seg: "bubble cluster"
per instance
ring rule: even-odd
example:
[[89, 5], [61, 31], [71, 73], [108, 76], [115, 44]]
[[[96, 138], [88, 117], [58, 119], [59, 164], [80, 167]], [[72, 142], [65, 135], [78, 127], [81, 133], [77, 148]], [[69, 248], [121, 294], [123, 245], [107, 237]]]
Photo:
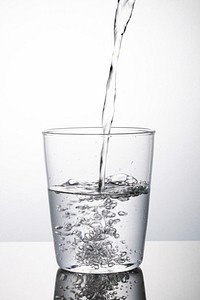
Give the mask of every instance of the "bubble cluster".
[[[128, 265], [131, 259], [132, 249], [128, 249], [126, 242], [122, 236], [120, 226], [129, 216], [129, 212], [126, 208], [122, 210], [123, 206], [121, 202], [129, 201], [131, 197], [149, 193], [149, 185], [145, 182], [139, 182], [133, 177], [123, 174], [118, 174], [106, 178], [105, 189], [106, 193], [95, 193], [97, 188], [97, 183], [80, 183], [71, 179], [61, 185], [61, 190], [56, 186], [57, 198], [60, 194], [65, 197], [65, 202], [59, 202], [56, 207], [57, 220], [54, 222], [53, 227], [56, 245], [58, 257], [62, 257], [62, 253], [69, 253], [74, 259], [74, 264], [80, 267], [89, 267], [94, 270], [105, 268], [111, 268], [116, 265]], [[116, 187], [120, 190], [119, 194], [116, 193]], [[124, 194], [125, 188], [129, 193]], [[84, 193], [78, 193], [84, 189]], [[117, 239], [120, 242], [116, 243]], [[62, 191], [64, 187], [65, 192]]]

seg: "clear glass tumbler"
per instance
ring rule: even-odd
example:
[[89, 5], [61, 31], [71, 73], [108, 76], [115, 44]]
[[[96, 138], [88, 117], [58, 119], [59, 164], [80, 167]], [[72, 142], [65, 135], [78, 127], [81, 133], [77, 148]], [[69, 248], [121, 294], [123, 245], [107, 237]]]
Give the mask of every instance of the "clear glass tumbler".
[[[148, 214], [154, 138], [154, 131], [145, 128], [113, 127], [109, 135], [103, 135], [101, 127], [87, 127], [85, 128], [71, 128], [51, 129], [43, 132], [48, 185], [49, 201], [52, 227], [56, 257], [59, 266], [65, 270], [83, 273], [105, 273], [122, 272], [134, 269], [142, 263]], [[102, 145], [106, 138], [108, 142], [108, 149], [103, 191], [99, 189], [99, 170]]]

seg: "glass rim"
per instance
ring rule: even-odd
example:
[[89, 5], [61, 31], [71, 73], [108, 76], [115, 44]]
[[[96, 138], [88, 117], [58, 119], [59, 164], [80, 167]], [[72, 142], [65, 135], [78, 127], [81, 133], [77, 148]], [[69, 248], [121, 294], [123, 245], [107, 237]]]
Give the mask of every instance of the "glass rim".
[[43, 131], [42, 133], [44, 136], [49, 135], [68, 135], [88, 136], [92, 135], [99, 136], [107, 136], [116, 135], [114, 136], [123, 135], [154, 135], [156, 130], [152, 130], [148, 128], [138, 127], [120, 127], [116, 126], [112, 127], [110, 133], [104, 133], [102, 127], [99, 126], [95, 127], [89, 126], [87, 127], [72, 127], [54, 128], [48, 129]]

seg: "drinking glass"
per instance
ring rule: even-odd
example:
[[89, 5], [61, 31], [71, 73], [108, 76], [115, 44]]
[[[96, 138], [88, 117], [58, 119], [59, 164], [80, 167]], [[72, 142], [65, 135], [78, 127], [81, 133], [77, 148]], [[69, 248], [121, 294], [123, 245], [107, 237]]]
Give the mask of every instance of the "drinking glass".
[[[55, 252], [58, 265], [65, 270], [83, 273], [108, 273], [128, 271], [138, 267], [142, 263], [148, 214], [151, 179], [154, 136], [154, 131], [146, 128], [124, 127], [113, 127], [109, 134], [103, 134], [101, 127], [82, 127], [80, 128], [71, 128], [51, 129], [43, 132], [50, 210]], [[108, 145], [105, 169], [105, 178], [103, 178], [103, 189], [100, 189], [99, 180], [100, 166], [102, 161], [101, 152], [102, 146], [106, 141]]]

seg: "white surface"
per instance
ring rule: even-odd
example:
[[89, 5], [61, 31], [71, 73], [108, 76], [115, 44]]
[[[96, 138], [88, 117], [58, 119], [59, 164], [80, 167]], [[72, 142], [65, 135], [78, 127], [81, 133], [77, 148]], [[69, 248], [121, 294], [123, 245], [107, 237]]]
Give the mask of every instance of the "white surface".
[[140, 268], [143, 270], [146, 293], [148, 300], [180, 300], [190, 300], [188, 299], [199, 300], [200, 288], [199, 282], [200, 274], [200, 270], [198, 266], [200, 262], [200, 242], [175, 242], [147, 242], [146, 245], [144, 261]]
[[44, 242], [40, 243], [25, 243], [0, 243], [0, 263], [1, 267], [0, 276], [0, 298], [6, 300], [30, 299], [31, 300], [53, 299], [54, 288], [56, 272], [57, 272], [57, 266], [55, 262], [53, 244]]
[[[49, 241], [51, 237], [41, 132], [45, 128], [75, 125], [100, 125], [102, 108], [113, 42], [112, 29], [115, 8], [117, 1], [99, 0], [52, 1], [42, 0], [10, 0], [0, 2], [0, 99], [1, 103], [0, 130], [1, 145], [0, 152], [0, 241]], [[133, 16], [124, 39], [120, 58], [118, 78], [118, 94], [114, 125], [144, 126], [157, 130], [155, 150], [149, 224], [147, 238], [151, 240], [191, 240], [200, 239], [199, 215], [200, 211], [199, 191], [200, 169], [200, 137], [199, 133], [200, 89], [200, 0], [137, 0]]]
[[[200, 242], [146, 242], [145, 255], [141, 268], [143, 273], [145, 290], [147, 300], [190, 300], [199, 300], [200, 290], [199, 280], [200, 276], [200, 271], [199, 267], [200, 261]], [[46, 243], [0, 243], [0, 298], [4, 300], [16, 300], [20, 299], [39, 300], [46, 300], [53, 299], [57, 269], [54, 256], [54, 251], [52, 243]], [[127, 298], [127, 300], [140, 300], [138, 299], [132, 299]]]

